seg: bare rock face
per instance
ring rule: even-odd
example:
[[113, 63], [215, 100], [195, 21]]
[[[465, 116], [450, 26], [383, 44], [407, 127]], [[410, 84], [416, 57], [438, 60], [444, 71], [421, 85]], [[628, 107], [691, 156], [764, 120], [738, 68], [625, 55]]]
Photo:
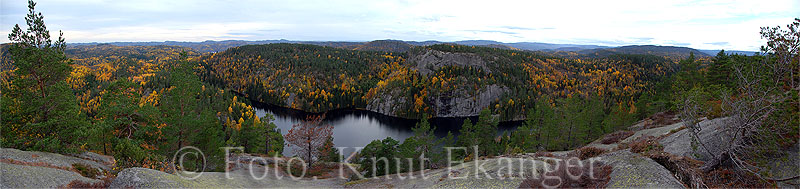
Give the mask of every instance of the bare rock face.
[[[101, 155], [89, 152], [75, 155], [75, 157], [52, 153], [31, 151], [24, 151], [16, 149], [6, 148], [0, 148], [0, 188], [48, 188], [65, 187], [73, 181], [77, 181], [85, 183], [102, 183], [103, 181], [96, 178], [88, 178], [80, 174], [74, 166], [79, 164], [98, 171], [98, 172], [111, 171], [114, 166], [115, 161], [113, 157]], [[94, 175], [99, 178], [105, 175]]]
[[728, 145], [729, 137], [721, 128], [730, 118], [725, 118], [719, 118], [711, 120], [705, 120], [698, 123], [702, 129], [698, 137], [705, 145], [705, 147], [693, 143], [692, 135], [690, 129], [683, 129], [659, 141], [660, 144], [663, 145], [665, 152], [675, 155], [691, 157], [692, 158], [703, 161], [709, 161], [712, 157], [708, 150], [715, 154], [719, 154], [723, 148], [723, 145]]
[[457, 117], [478, 116], [481, 110], [487, 107], [493, 102], [498, 100], [502, 95], [508, 91], [508, 89], [495, 84], [488, 86], [483, 89], [476, 96], [471, 96], [462, 92], [458, 92], [452, 91], [437, 95], [432, 97], [433, 104], [434, 116], [439, 117]]
[[[507, 87], [496, 84], [483, 87], [480, 91], [473, 91], [457, 89], [449, 91], [443, 91], [430, 94], [425, 100], [430, 106], [433, 117], [460, 117], [477, 116], [483, 108], [487, 108], [491, 103], [500, 99], [500, 97], [509, 91]], [[478, 55], [470, 53], [459, 53], [445, 52], [433, 50], [424, 50], [422, 51], [410, 52], [408, 62], [413, 65], [412, 69], [416, 70], [422, 75], [426, 77], [437, 70], [445, 66], [451, 66], [470, 67], [481, 69], [487, 73], [491, 73], [487, 62]], [[369, 100], [365, 109], [387, 115], [403, 117], [397, 113], [404, 109], [411, 100], [403, 96], [403, 92], [398, 89], [388, 89], [377, 93], [380, 94]]]
[[395, 116], [399, 117], [398, 112], [402, 107], [403, 105], [407, 103], [406, 99], [402, 96], [400, 91], [396, 89], [386, 92], [382, 92], [377, 96], [369, 101], [365, 109], [372, 111], [380, 113], [386, 115]]
[[421, 52], [412, 52], [409, 57], [408, 61], [415, 65], [414, 69], [415, 69], [424, 76], [428, 76], [432, 72], [444, 66], [456, 66], [477, 67], [488, 73], [492, 72], [487, 68], [486, 63], [480, 56], [470, 53], [459, 53], [445, 52], [433, 50], [426, 50]]
[[101, 183], [101, 180], [87, 178], [78, 173], [61, 169], [45, 167], [21, 165], [4, 163], [0, 163], [0, 188], [51, 188], [64, 187], [74, 181], [78, 181], [86, 183]]
[[97, 162], [102, 164], [111, 166], [115, 165], [116, 161], [112, 156], [103, 155], [92, 152], [82, 152], [84, 153], [77, 154], [74, 156], [80, 158]]
[[674, 177], [671, 172], [653, 160], [635, 153], [633, 153], [628, 150], [622, 150], [595, 157], [599, 160], [607, 163], [614, 169], [610, 176], [611, 178], [605, 187], [610, 188], [685, 188], [683, 184]]
[[[428, 97], [428, 101], [433, 102], [430, 105], [433, 112], [432, 117], [459, 117], [478, 116], [481, 110], [489, 106], [493, 102], [499, 100], [500, 97], [508, 91], [507, 88], [494, 84], [486, 87], [475, 95], [470, 95], [464, 91], [450, 91], [434, 94]], [[370, 100], [366, 108], [368, 110], [380, 113], [386, 115], [403, 117], [397, 113], [406, 106], [408, 102], [406, 98], [402, 96], [402, 92], [397, 89], [387, 92], [383, 92], [378, 96]]]
[[[0, 148], [0, 159], [1, 159], [28, 164], [46, 165], [54, 167], [64, 167], [69, 168], [73, 166], [73, 164], [82, 164], [97, 169], [108, 171], [112, 170], [114, 161], [113, 157], [100, 155], [93, 153], [90, 154], [86, 153], [79, 155], [76, 157], [67, 156], [59, 154], [43, 152], [29, 151], [25, 151], [9, 148]], [[98, 160], [93, 160], [93, 158], [102, 159], [102, 161]], [[106, 162], [110, 162], [112, 164], [107, 164]]]
[[254, 165], [254, 171], [241, 169], [227, 173], [221, 172], [207, 172], [197, 175], [180, 175], [165, 173], [160, 171], [144, 168], [130, 168], [120, 171], [115, 179], [110, 183], [109, 188], [341, 188], [340, 181], [333, 179], [295, 179], [284, 176], [280, 177], [273, 174], [273, 171], [259, 165]]

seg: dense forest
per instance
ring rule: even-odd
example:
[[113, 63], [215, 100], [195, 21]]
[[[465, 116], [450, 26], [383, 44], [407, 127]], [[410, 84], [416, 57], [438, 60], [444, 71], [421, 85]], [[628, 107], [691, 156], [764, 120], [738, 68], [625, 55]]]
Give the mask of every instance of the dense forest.
[[[229, 88], [254, 100], [312, 112], [321, 112], [342, 108], [353, 108], [364, 109], [377, 98], [405, 99], [404, 103], [396, 104], [394, 115], [409, 118], [420, 118], [422, 114], [435, 115], [435, 98], [448, 95], [458, 95], [473, 97], [489, 86], [496, 85], [505, 91], [487, 107], [502, 120], [522, 120], [539, 98], [546, 96], [557, 98], [575, 97], [602, 101], [608, 113], [617, 109], [635, 109], [634, 101], [649, 91], [658, 80], [670, 76], [678, 65], [664, 57], [648, 55], [622, 54], [590, 59], [579, 59], [561, 58], [548, 53], [510, 50], [482, 47], [441, 44], [414, 48], [405, 53], [348, 50], [326, 47], [296, 44], [268, 44], [237, 47], [224, 52], [207, 55], [201, 58], [201, 79], [221, 87]], [[447, 65], [435, 68], [428, 68], [408, 60], [428, 51], [470, 54], [487, 61], [474, 65]]]
[[137, 46], [123, 47], [108, 45], [68, 47], [61, 35], [57, 41], [50, 41], [47, 28], [43, 24], [41, 14], [35, 14], [32, 4], [27, 19], [38, 23], [23, 31], [17, 26], [9, 37], [15, 43], [3, 45], [2, 95], [2, 146], [21, 149], [65, 153], [73, 153], [79, 151], [91, 151], [114, 156], [121, 167], [145, 167], [164, 170], [168, 168], [168, 155], [187, 145], [195, 146], [204, 150], [212, 157], [221, 157], [219, 146], [245, 146], [250, 153], [280, 154], [284, 146], [282, 137], [269, 117], [257, 118], [247, 99], [240, 99], [231, 91], [203, 83], [195, 73], [196, 62], [190, 59], [198, 54], [184, 48], [169, 46]]
[[[424, 153], [432, 158], [429, 167], [443, 166], [442, 146], [480, 147], [480, 152], [466, 151], [457, 158], [468, 159], [474, 155], [489, 156], [515, 153], [564, 150], [579, 147], [605, 134], [624, 129], [635, 121], [664, 111], [680, 114], [682, 118], [740, 116], [739, 107], [770, 107], [768, 114], [758, 114], [759, 127], [769, 128], [755, 131], [747, 136], [762, 136], [760, 142], [775, 144], [766, 150], [790, 147], [798, 140], [798, 64], [797, 47], [776, 46], [783, 38], [774, 36], [798, 34], [767, 29], [761, 34], [772, 41], [759, 56], [731, 55], [721, 52], [714, 57], [696, 56], [694, 51], [683, 48], [656, 55], [623, 49], [603, 51], [626, 51], [634, 54], [596, 52], [592, 56], [450, 44], [408, 47], [384, 41], [385, 48], [344, 49], [307, 44], [281, 43], [235, 47], [218, 53], [203, 53], [177, 46], [137, 46], [85, 45], [69, 47], [61, 35], [53, 42], [40, 14], [36, 14], [31, 1], [27, 30], [15, 26], [8, 38], [14, 43], [2, 45], [0, 64], [2, 84], [2, 136], [0, 146], [21, 149], [64, 153], [91, 151], [114, 156], [123, 167], [145, 167], [165, 169], [168, 155], [185, 146], [196, 146], [211, 155], [210, 160], [221, 160], [223, 146], [243, 146], [248, 153], [279, 155], [283, 151], [284, 139], [269, 118], [254, 115], [251, 100], [312, 112], [324, 112], [341, 108], [366, 109], [392, 98], [392, 115], [421, 120], [414, 128], [414, 136], [402, 142], [389, 138], [372, 142], [360, 152], [358, 160], [365, 161], [373, 157], [418, 157]], [[462, 116], [478, 116], [476, 123], [466, 118], [457, 137], [450, 133], [446, 138], [436, 138], [427, 119], [441, 114], [441, 99], [474, 99], [490, 87], [501, 91], [475, 113]], [[521, 120], [525, 123], [516, 130], [495, 138], [484, 135], [495, 132], [499, 121]], [[425, 55], [460, 57], [466, 61], [427, 61]], [[416, 170], [409, 165], [393, 170], [378, 170], [379, 174]], [[213, 162], [217, 171], [221, 169], [219, 162]], [[406, 49], [400, 53], [392, 49]]]

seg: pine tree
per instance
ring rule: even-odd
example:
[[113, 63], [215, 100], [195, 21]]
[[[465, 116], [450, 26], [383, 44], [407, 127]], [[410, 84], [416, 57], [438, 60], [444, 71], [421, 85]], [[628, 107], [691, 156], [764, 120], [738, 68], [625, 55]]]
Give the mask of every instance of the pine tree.
[[680, 70], [675, 74], [675, 81], [673, 84], [674, 91], [679, 92], [687, 91], [699, 86], [703, 80], [700, 70], [700, 62], [696, 60], [694, 55], [692, 52], [689, 57], [686, 59], [679, 61]]
[[583, 114], [580, 116], [586, 119], [585, 125], [580, 131], [586, 133], [584, 143], [590, 142], [595, 139], [603, 135], [604, 133], [602, 125], [603, 120], [605, 117], [604, 109], [602, 103], [597, 96], [590, 96], [583, 108], [584, 108]]
[[2, 146], [28, 150], [56, 152], [71, 152], [77, 150], [78, 146], [84, 144], [78, 141], [86, 136], [88, 123], [85, 117], [80, 111], [74, 95], [65, 80], [71, 72], [70, 62], [64, 54], [66, 45], [63, 33], [59, 32], [58, 40], [52, 41], [49, 31], [45, 25], [43, 15], [35, 10], [36, 3], [31, 0], [28, 3], [29, 12], [25, 18], [28, 27], [25, 31], [16, 24], [7, 38], [13, 43], [9, 50], [15, 69], [14, 73], [16, 76], [10, 85], [8, 90], [3, 91], [2, 108]]
[[[419, 158], [422, 153], [417, 151], [418, 147], [423, 144], [421, 142], [417, 141], [415, 137], [409, 137], [403, 141], [403, 143], [398, 146], [397, 151], [396, 157], [401, 158], [399, 172], [409, 172], [421, 169], [420, 168], [421, 162]], [[408, 159], [412, 159], [409, 163]], [[426, 162], [426, 165], [431, 165]], [[426, 153], [426, 157], [430, 157], [427, 155]]]
[[440, 143], [443, 147], [441, 152], [440, 154], [440, 158], [436, 159], [436, 165], [434, 166], [442, 165], [446, 165], [447, 161], [452, 161], [456, 160], [460, 157], [463, 157], [463, 152], [456, 150], [451, 150], [450, 158], [454, 158], [449, 160], [448, 159], [448, 153], [444, 147], [456, 147], [456, 142], [454, 135], [449, 130], [447, 134], [444, 138], [440, 139]]
[[527, 152], [536, 152], [539, 144], [539, 131], [536, 122], [536, 117], [535, 110], [531, 109], [527, 111], [527, 118], [522, 126], [518, 127], [514, 132], [511, 138], [511, 142], [512, 146], [519, 147], [522, 151]]
[[[147, 141], [155, 141], [158, 137], [148, 133], [157, 133], [158, 114], [156, 108], [149, 105], [139, 106], [138, 101], [142, 96], [135, 91], [136, 85], [126, 79], [119, 79], [112, 83], [105, 89], [106, 93], [101, 97], [101, 103], [97, 117], [98, 121], [90, 130], [88, 140], [93, 148], [102, 152], [107, 155], [111, 155], [120, 160], [136, 162], [141, 162], [147, 155], [154, 152], [141, 147], [146, 145], [151, 146], [156, 144]], [[123, 151], [119, 151], [115, 149], [126, 149]]]
[[566, 134], [566, 140], [564, 141], [567, 148], [571, 148], [576, 146], [583, 142], [586, 133], [581, 130], [586, 127], [586, 117], [582, 116], [583, 112], [582, 109], [584, 108], [582, 103], [580, 99], [576, 97], [569, 97], [563, 101], [562, 111], [564, 127]]
[[437, 127], [431, 127], [427, 119], [427, 115], [423, 115], [423, 117], [420, 122], [416, 124], [416, 125], [412, 130], [414, 134], [413, 138], [417, 143], [415, 150], [418, 153], [417, 156], [424, 154], [427, 157], [433, 157], [439, 154], [434, 148], [438, 145], [436, 138], [433, 132]]
[[554, 109], [551, 105], [549, 101], [548, 97], [540, 97], [536, 105], [537, 118], [539, 119], [539, 126], [541, 129], [541, 133], [542, 137], [541, 143], [543, 147], [548, 150], [559, 150], [562, 148], [561, 129], [559, 125], [561, 118], [557, 117]]
[[284, 147], [284, 139], [279, 128], [273, 123], [274, 119], [272, 115], [269, 114], [260, 119], [262, 120], [268, 120], [268, 122], [264, 122], [265, 130], [263, 131], [267, 133], [264, 134], [265, 140], [265, 149], [264, 153], [270, 156], [274, 156], [282, 154]]
[[169, 86], [161, 99], [161, 106], [159, 107], [164, 114], [164, 121], [167, 125], [165, 128], [165, 135], [173, 137], [168, 137], [167, 145], [161, 148], [173, 151], [185, 146], [190, 145], [191, 139], [198, 133], [194, 130], [198, 125], [203, 124], [198, 121], [200, 110], [198, 99], [200, 92], [201, 85], [198, 80], [194, 80], [191, 71], [187, 62], [177, 62], [177, 66], [169, 71], [167, 81]]
[[333, 142], [333, 138], [334, 137], [330, 136], [319, 150], [321, 154], [320, 158], [320, 161], [327, 162], [339, 162], [341, 159], [339, 150], [336, 148]]
[[382, 140], [375, 140], [365, 146], [362, 150], [358, 152], [358, 162], [361, 166], [360, 169], [365, 172], [364, 176], [378, 176], [397, 173], [397, 166], [394, 160], [396, 156], [399, 142], [389, 137]]
[[461, 127], [459, 131], [460, 134], [457, 142], [459, 146], [472, 148], [471, 147], [478, 144], [477, 138], [475, 137], [476, 131], [473, 124], [471, 120], [467, 118], [463, 122]]
[[[162, 114], [163, 122], [167, 125], [162, 129], [162, 133], [166, 136], [165, 140], [160, 148], [163, 154], [170, 154], [186, 146], [193, 146], [199, 148], [205, 153], [207, 160], [217, 163], [222, 161], [222, 147], [224, 143], [224, 138], [223, 131], [218, 128], [220, 124], [214, 112], [210, 109], [210, 105], [205, 103], [201, 98], [201, 94], [203, 86], [198, 77], [194, 74], [191, 65], [193, 64], [188, 62], [183, 52], [180, 60], [176, 61], [173, 68], [169, 69], [157, 74], [167, 75], [166, 82], [166, 91], [161, 98], [160, 104], [159, 108]], [[195, 159], [195, 164], [187, 165], [188, 170], [193, 170], [193, 166], [202, 166], [202, 159]]]
[[718, 85], [728, 87], [732, 87], [733, 83], [734, 82], [730, 82], [731, 64], [730, 56], [726, 54], [724, 50], [721, 50], [713, 59], [706, 74], [707, 83], [711, 85]]
[[492, 117], [490, 110], [486, 108], [479, 113], [479, 119], [475, 125], [473, 126], [475, 131], [472, 135], [478, 143], [479, 149], [481, 155], [496, 155], [500, 153], [500, 148], [494, 140], [497, 132], [497, 126], [499, 122], [496, 118]]

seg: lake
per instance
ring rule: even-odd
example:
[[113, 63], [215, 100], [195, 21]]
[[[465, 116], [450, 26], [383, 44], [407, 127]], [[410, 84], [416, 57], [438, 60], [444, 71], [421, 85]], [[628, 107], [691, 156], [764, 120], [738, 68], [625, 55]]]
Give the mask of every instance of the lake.
[[[329, 124], [333, 126], [333, 134], [335, 146], [349, 148], [343, 153], [348, 154], [356, 147], [363, 147], [375, 140], [380, 140], [390, 137], [401, 142], [414, 134], [411, 129], [419, 120], [414, 120], [388, 116], [369, 111], [350, 109], [341, 109], [327, 112], [322, 124]], [[262, 117], [268, 114], [273, 115], [274, 118], [273, 123], [277, 125], [283, 135], [287, 134], [293, 125], [300, 123], [309, 115], [315, 115], [297, 110], [259, 103], [252, 103], [257, 116]], [[429, 120], [432, 126], [437, 128], [433, 133], [440, 138], [446, 136], [448, 131], [452, 132], [456, 137], [463, 122], [466, 118], [435, 118]], [[498, 127], [498, 132], [494, 134], [496, 136], [501, 134], [505, 131], [511, 131], [522, 123], [518, 121], [513, 122], [501, 122]], [[283, 156], [292, 156], [292, 149], [287, 145], [284, 150]], [[469, 117], [473, 122], [477, 121], [477, 117]]]

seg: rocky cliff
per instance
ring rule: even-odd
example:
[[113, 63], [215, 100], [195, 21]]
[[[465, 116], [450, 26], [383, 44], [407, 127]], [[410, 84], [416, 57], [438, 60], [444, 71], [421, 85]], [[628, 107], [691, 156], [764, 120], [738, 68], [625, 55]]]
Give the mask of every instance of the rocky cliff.
[[432, 96], [431, 99], [435, 117], [456, 117], [477, 116], [481, 110], [489, 106], [493, 102], [497, 101], [504, 94], [508, 91], [508, 88], [495, 84], [484, 87], [479, 93], [472, 95], [464, 91], [449, 91], [440, 93]]
[[491, 70], [487, 66], [487, 62], [477, 55], [472, 53], [467, 53], [445, 52], [435, 50], [425, 49], [426, 50], [412, 51], [409, 52], [409, 58], [407, 61], [420, 73], [425, 76], [428, 76], [431, 72], [435, 71], [444, 66], [470, 66], [479, 68], [491, 74]]
[[[437, 117], [462, 117], [477, 116], [482, 109], [489, 107], [492, 103], [497, 101], [505, 94], [509, 91], [508, 87], [497, 84], [492, 84], [483, 87], [477, 91], [470, 91], [457, 87], [444, 91], [437, 91], [429, 95], [424, 101], [430, 106], [432, 112], [430, 116]], [[479, 56], [471, 53], [456, 53], [425, 49], [426, 50], [411, 51], [409, 55], [408, 63], [412, 66], [412, 70], [416, 71], [425, 77], [445, 66], [471, 67], [482, 70], [487, 73], [492, 73], [488, 65], [489, 63]], [[379, 92], [377, 96], [368, 101], [367, 110], [374, 111], [383, 114], [393, 116], [406, 117], [399, 112], [409, 109], [414, 100], [404, 96], [404, 91], [389, 88]], [[469, 83], [453, 83], [452, 86], [464, 86], [469, 85]]]

